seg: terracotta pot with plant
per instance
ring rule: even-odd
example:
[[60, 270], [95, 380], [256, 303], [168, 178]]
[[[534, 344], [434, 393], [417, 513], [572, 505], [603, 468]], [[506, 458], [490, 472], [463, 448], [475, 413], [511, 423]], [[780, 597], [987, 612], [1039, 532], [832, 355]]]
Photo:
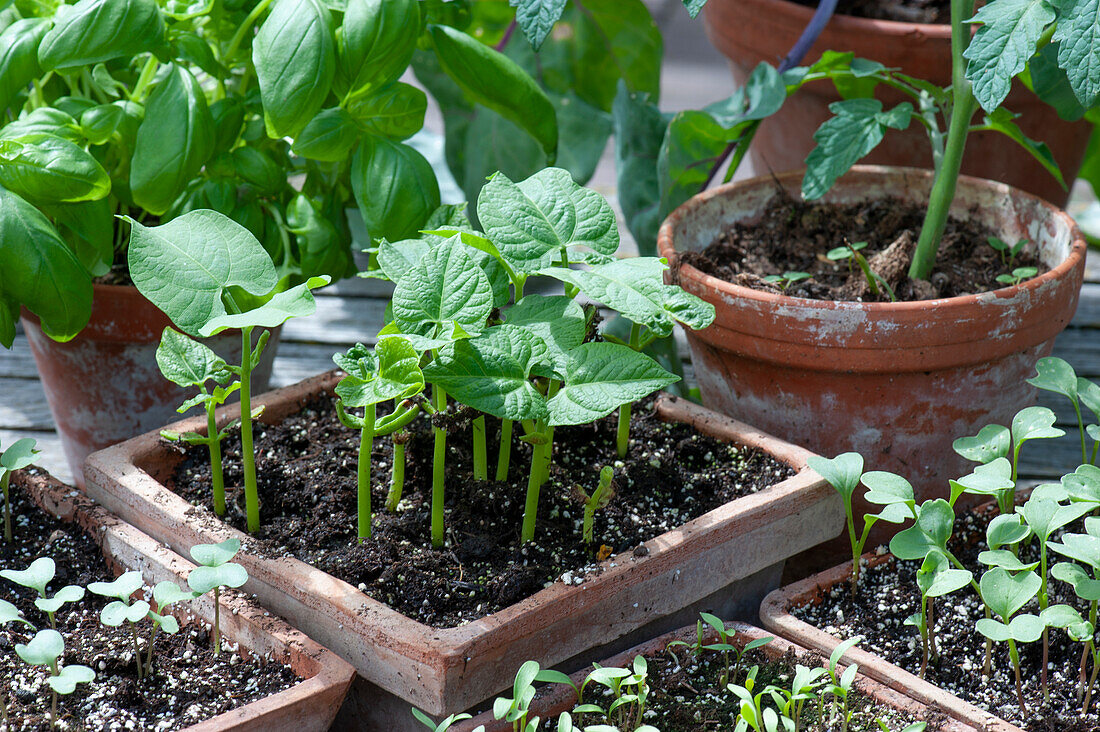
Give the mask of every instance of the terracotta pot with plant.
[[[1024, 378], [1073, 316], [1084, 271], [1085, 242], [1070, 217], [1055, 207], [1007, 185], [961, 177], [959, 171], [976, 110], [1057, 174], [1047, 150], [1021, 136], [1010, 114], [1002, 106], [1014, 78], [1044, 43], [1097, 25], [1067, 7], [1057, 12], [1046, 7], [1022, 24], [1002, 2], [986, 5], [975, 18], [980, 30], [970, 36], [971, 2], [952, 4], [954, 83], [949, 91], [900, 75], [878, 64], [834, 55], [776, 80], [764, 65], [754, 73], [754, 101], [776, 97], [811, 78], [830, 78], [900, 91], [908, 99], [888, 109], [871, 97], [834, 103], [834, 116], [820, 128], [800, 186], [794, 174], [739, 183], [699, 195], [667, 218], [660, 233], [660, 252], [672, 262], [672, 279], [717, 307], [715, 327], [688, 336], [705, 404], [827, 454], [857, 448], [875, 468], [916, 469], [918, 496], [940, 495], [960, 466], [950, 449], [950, 437], [1011, 416], [1003, 410], [1035, 398]], [[892, 131], [915, 124], [928, 131], [936, 167], [930, 172], [889, 168], [848, 168]], [[1058, 54], [1074, 94], [1087, 109], [1096, 105], [1097, 90], [1084, 66], [1080, 48], [1066, 43]], [[997, 50], [1008, 25], [1013, 27], [1010, 51]]]

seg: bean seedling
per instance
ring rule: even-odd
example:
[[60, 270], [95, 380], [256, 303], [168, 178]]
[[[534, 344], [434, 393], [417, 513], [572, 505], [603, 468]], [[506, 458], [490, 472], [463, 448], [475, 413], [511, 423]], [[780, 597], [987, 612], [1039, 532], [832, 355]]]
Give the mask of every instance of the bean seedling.
[[589, 546], [593, 544], [593, 528], [595, 512], [599, 509], [606, 507], [614, 495], [612, 484], [615, 469], [611, 466], [604, 466], [601, 470], [597, 487], [590, 496], [581, 492], [584, 499], [584, 510], [582, 526], [582, 541]]
[[22, 438], [10, 445], [0, 456], [0, 488], [2, 488], [4, 501], [4, 536], [6, 542], [12, 542], [12, 520], [9, 490], [10, 479], [13, 472], [30, 466], [40, 451], [36, 449], [36, 441], [32, 438]]
[[190, 552], [192, 559], [199, 565], [190, 572], [187, 579], [188, 585], [196, 597], [203, 595], [212, 590], [214, 603], [214, 619], [212, 631], [212, 645], [215, 656], [221, 653], [220, 615], [220, 592], [222, 587], [236, 588], [245, 584], [249, 577], [244, 567], [230, 561], [240, 551], [240, 540], [230, 539], [216, 544], [202, 544], [191, 547]]

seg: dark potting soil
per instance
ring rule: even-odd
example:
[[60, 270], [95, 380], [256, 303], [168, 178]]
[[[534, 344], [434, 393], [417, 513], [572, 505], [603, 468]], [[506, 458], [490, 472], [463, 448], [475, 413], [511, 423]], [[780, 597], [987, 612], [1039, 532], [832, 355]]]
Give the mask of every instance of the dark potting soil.
[[[839, 0], [836, 10], [836, 14], [883, 20], [914, 23], [945, 24], [950, 23], [950, 0]], [[793, 0], [800, 4], [816, 8], [818, 4], [817, 0]]]
[[[98, 613], [110, 600], [87, 592], [83, 600], [65, 605], [56, 615], [57, 628], [66, 642], [60, 665], [81, 664], [92, 668], [97, 676], [90, 684], [80, 684], [73, 694], [59, 697], [58, 715], [66, 730], [150, 730], [165, 732], [186, 727], [295, 686], [301, 679], [281, 664], [242, 659], [223, 637], [223, 654], [213, 655], [208, 629], [199, 623], [186, 624], [174, 637], [160, 632], [155, 639], [153, 678], [137, 680], [131, 635], [127, 629], [102, 626]], [[25, 569], [34, 559], [47, 555], [56, 561], [56, 575], [48, 588], [50, 595], [70, 583], [85, 587], [91, 582], [114, 579], [97, 545], [78, 525], [63, 523], [42, 512], [13, 480], [14, 541], [10, 544], [0, 541], [0, 568]], [[16, 656], [14, 644], [27, 642], [35, 633], [19, 623], [0, 626], [0, 694], [6, 697], [10, 730], [49, 730], [50, 691], [45, 667], [30, 667]], [[0, 597], [14, 603], [38, 629], [50, 627], [46, 616], [34, 607], [35, 591], [1, 579]], [[144, 628], [138, 643], [143, 657], [147, 651], [148, 628]]]
[[[373, 536], [359, 544], [356, 533], [356, 472], [359, 435], [338, 422], [332, 398], [325, 395], [277, 426], [257, 425], [255, 439], [262, 529], [253, 550], [272, 556], [294, 556], [349, 583], [406, 615], [436, 627], [450, 627], [483, 617], [529, 597], [557, 580], [578, 585], [598, 567], [597, 560], [622, 552], [645, 553], [641, 544], [729, 501], [766, 488], [791, 476], [794, 470], [759, 451], [731, 446], [697, 433], [691, 427], [666, 423], [653, 416], [653, 399], [634, 405], [630, 452], [621, 462], [615, 450], [616, 417], [609, 417], [589, 425], [557, 429], [550, 478], [542, 489], [535, 541], [519, 545], [531, 450], [515, 438], [507, 482], [473, 480], [468, 420], [450, 419], [446, 465], [446, 546], [437, 550], [430, 546], [430, 503], [433, 441], [427, 420], [416, 420], [406, 446], [406, 485], [396, 513], [385, 510], [393, 451], [389, 437], [375, 440], [372, 473]], [[179, 447], [186, 453], [168, 487], [198, 506], [211, 505], [210, 470], [206, 447]], [[609, 505], [595, 513], [593, 547], [581, 542], [583, 503], [578, 490], [594, 491], [604, 465], [615, 466], [614, 496]], [[239, 436], [234, 434], [225, 443], [228, 522], [243, 530], [246, 526], [240, 493], [228, 487], [242, 485]], [[495, 474], [499, 422], [488, 418], [489, 474]]]
[[[974, 628], [977, 619], [984, 617], [983, 606], [974, 589], [968, 587], [934, 602], [932, 617], [939, 659], [928, 664], [926, 680], [991, 713], [1030, 732], [1095, 732], [1100, 729], [1100, 704], [1094, 699], [1088, 714], [1083, 714], [1076, 693], [1082, 644], [1070, 641], [1065, 631], [1051, 628], [1049, 635], [1049, 702], [1043, 703], [1041, 689], [1042, 643], [1019, 644], [1026, 713], [1021, 710], [1016, 694], [1014, 672], [1005, 643], [994, 644], [991, 676], [983, 678], [984, 638]], [[919, 673], [923, 655], [920, 637], [915, 627], [903, 625], [905, 619], [920, 610], [920, 597], [914, 577], [920, 562], [890, 560], [879, 566], [863, 567], [856, 599], [852, 598], [849, 582], [840, 583], [824, 596], [821, 603], [792, 609], [793, 615], [839, 638], [864, 636], [859, 646], [914, 674]], [[950, 548], [977, 579], [983, 570], [976, 557], [985, 547], [985, 526], [994, 514], [977, 515], [970, 513], [959, 517]], [[1050, 604], [1065, 603], [1087, 612], [1069, 586], [1052, 578], [1050, 582]], [[1023, 561], [1038, 561], [1038, 550], [1032, 545], [1020, 555]], [[1019, 612], [1038, 613], [1036, 599]], [[1064, 530], [1077, 533], [1084, 531], [1080, 521]], [[1052, 553], [1051, 565], [1061, 559]]]
[[925, 214], [924, 208], [887, 198], [843, 206], [797, 201], [781, 192], [770, 201], [759, 221], [749, 224], [736, 224], [702, 252], [686, 252], [680, 260], [720, 279], [759, 290], [783, 292], [763, 278], [790, 272], [807, 272], [813, 277], [791, 285], [784, 294], [802, 298], [851, 301], [889, 301], [885, 290], [877, 297], [868, 290], [864, 274], [855, 263], [829, 261], [825, 255], [829, 250], [849, 243], [868, 242], [861, 251], [873, 270], [886, 280], [900, 301], [915, 301], [989, 291], [1005, 287], [995, 279], [1020, 267], [1036, 267], [1040, 274], [1048, 269], [1039, 262], [1033, 247], [1027, 247], [1009, 266], [989, 244], [987, 238], [997, 233], [974, 220], [950, 219], [943, 236], [932, 275], [928, 281], [910, 280], [907, 274], [912, 254]]

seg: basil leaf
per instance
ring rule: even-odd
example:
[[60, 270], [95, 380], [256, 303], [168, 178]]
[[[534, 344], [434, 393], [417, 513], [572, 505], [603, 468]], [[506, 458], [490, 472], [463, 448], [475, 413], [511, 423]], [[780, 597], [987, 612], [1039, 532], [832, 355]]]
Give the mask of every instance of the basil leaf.
[[19, 19], [3, 30], [0, 34], [0, 111], [13, 105], [17, 95], [25, 90], [32, 81], [40, 75], [42, 71], [38, 59], [38, 48], [50, 25], [49, 20], [36, 18]]
[[303, 275], [310, 276], [326, 274], [336, 279], [353, 268], [350, 251], [331, 222], [323, 216], [317, 206], [305, 195], [297, 194], [286, 207], [286, 219], [287, 229], [297, 237], [300, 269]]
[[1055, 12], [1047, 0], [999, 0], [995, 3], [983, 6], [969, 22], [981, 24], [964, 53], [969, 62], [966, 66], [966, 76], [971, 82], [974, 95], [985, 111], [990, 114], [999, 107], [1007, 96], [1014, 77], [1021, 72], [1034, 54], [1036, 44], [1047, 26], [1055, 20]]
[[35, 133], [12, 139], [0, 139], [0, 185], [30, 201], [46, 204], [94, 200], [103, 198], [111, 191], [110, 177], [95, 158], [83, 148], [67, 140], [49, 134]]
[[658, 173], [658, 160], [670, 118], [662, 113], [646, 92], [631, 93], [621, 80], [612, 110], [619, 203], [627, 226], [637, 243], [642, 256], [652, 256], [657, 254], [656, 238], [661, 221], [660, 198], [661, 180]]
[[4, 242], [0, 253], [0, 319], [7, 323], [0, 333], [2, 345], [10, 348], [14, 337], [14, 320], [18, 317], [19, 307], [24, 306], [39, 317], [44, 332], [55, 340], [66, 341], [74, 337], [87, 323], [90, 316], [92, 300], [91, 278], [44, 215], [16, 194], [0, 187], [0, 241]]
[[559, 20], [566, 5], [566, 0], [509, 0], [509, 4], [516, 9], [515, 18], [517, 25], [521, 28], [535, 50], [539, 49], [555, 24]]
[[211, 156], [214, 148], [214, 124], [202, 89], [195, 77], [185, 68], [172, 63], [163, 79], [156, 85], [146, 105], [145, 116], [138, 130], [130, 175], [130, 186], [135, 203], [156, 215], [164, 214]]
[[269, 138], [295, 137], [321, 109], [332, 85], [336, 64], [334, 30], [330, 11], [317, 0], [276, 0], [269, 15], [260, 28], [253, 43], [253, 58], [263, 103], [265, 124]]
[[346, 160], [351, 150], [359, 141], [359, 131], [352, 116], [343, 108], [330, 108], [322, 111], [314, 116], [295, 139], [292, 149], [295, 153], [304, 157], [325, 162], [340, 162]]
[[558, 131], [555, 111], [546, 94], [522, 68], [509, 58], [465, 34], [450, 27], [437, 25], [429, 28], [437, 57], [443, 69], [470, 99], [489, 108], [518, 125], [534, 137], [551, 160], [555, 155], [558, 139]]
[[364, 132], [397, 140], [404, 140], [413, 135], [423, 127], [428, 98], [423, 91], [408, 84], [397, 82], [370, 95], [356, 98], [347, 105], [348, 114]]
[[[59, 137], [81, 146], [84, 141], [84, 136], [75, 119], [69, 114], [61, 110], [47, 107], [41, 107], [31, 112], [25, 116], [10, 123], [0, 129], [0, 139], [11, 139], [38, 134], [44, 134]], [[89, 109], [95, 105], [88, 105]]]
[[352, 160], [351, 179], [354, 194], [370, 236], [375, 239], [383, 237], [393, 240], [400, 240], [414, 235], [440, 203], [439, 187], [430, 164], [420, 153], [410, 146], [378, 137], [366, 137], [362, 141]]
[[338, 46], [339, 73], [336, 86], [339, 95], [343, 97], [365, 94], [383, 87], [398, 79], [407, 67], [416, 48], [416, 42], [424, 27], [418, 0], [349, 0], [345, 14]]
[[621, 345], [604, 342], [584, 343], [570, 353], [571, 361], [565, 383], [560, 390], [548, 403], [550, 425], [558, 426], [588, 423], [605, 416], [624, 404], [633, 402], [678, 381], [679, 377], [668, 372], [648, 356]]
[[94, 278], [108, 273], [114, 259], [114, 231], [115, 221], [109, 200], [103, 197], [99, 200], [50, 206], [44, 211], [56, 222], [58, 230], [82, 264]]
[[93, 64], [121, 57], [131, 57], [155, 49], [164, 42], [165, 24], [155, 0], [80, 0], [62, 12], [58, 12], [54, 26], [44, 37], [38, 50], [38, 60], [44, 70], [64, 69]]

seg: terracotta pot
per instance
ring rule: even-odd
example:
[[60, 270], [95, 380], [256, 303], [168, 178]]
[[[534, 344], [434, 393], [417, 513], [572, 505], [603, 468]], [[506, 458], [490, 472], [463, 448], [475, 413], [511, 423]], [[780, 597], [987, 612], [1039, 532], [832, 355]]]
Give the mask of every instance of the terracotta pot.
[[[887, 21], [835, 15], [807, 55], [805, 63], [812, 63], [826, 50], [850, 52], [944, 87], [951, 84], [950, 26]], [[736, 83], [742, 86], [754, 67], [763, 60], [776, 65], [792, 48], [813, 15], [814, 9], [788, 0], [710, 0], [705, 9], [705, 27], [712, 44], [727, 57]], [[841, 100], [831, 82], [823, 81], [807, 85], [761, 125], [750, 148], [754, 169], [759, 174], [800, 169], [814, 145], [813, 134], [830, 115], [828, 104]], [[1064, 207], [1070, 194], [1020, 146], [1000, 133], [982, 132], [969, 135], [963, 165], [964, 174], [1005, 182]], [[1086, 122], [1069, 123], [1060, 119], [1054, 110], [1017, 82], [1003, 105], [1021, 116], [1017, 122], [1028, 137], [1048, 143], [1068, 183], [1072, 184], [1080, 168], [1093, 126]], [[932, 166], [931, 148], [923, 127], [915, 122], [904, 132], [891, 131], [864, 162], [870, 164], [928, 168]], [[889, 108], [909, 98], [880, 86], [875, 95]]]
[[[728, 616], [755, 614], [757, 599], [778, 584], [783, 559], [838, 534], [843, 523], [842, 507], [834, 491], [805, 466], [809, 452], [680, 399], [665, 397], [657, 405], [662, 419], [689, 423], [707, 435], [761, 449], [794, 468], [798, 474], [764, 491], [735, 500], [646, 543], [648, 555], [620, 554], [602, 562], [602, 571], [578, 586], [559, 582], [502, 611], [458, 627], [435, 629], [406, 617], [346, 583], [293, 558], [271, 559], [251, 550], [249, 537], [225, 525], [206, 508], [196, 508], [161, 485], [181, 459], [152, 432], [90, 456], [85, 466], [88, 495], [176, 549], [235, 536], [245, 543], [242, 562], [251, 576], [246, 588], [264, 604], [352, 662], [364, 681], [359, 723], [368, 729], [400, 729], [411, 723], [410, 703], [434, 715], [462, 711], [511, 685], [513, 671], [528, 658], [555, 665], [636, 631], [650, 637], [692, 621], [699, 609], [711, 608]], [[330, 393], [342, 374], [331, 372], [258, 398], [254, 403], [267, 405], [262, 420], [274, 423], [296, 412], [317, 395]], [[382, 714], [383, 704], [369, 695], [376, 686], [402, 699]], [[178, 430], [202, 430], [201, 420], [188, 420], [171, 427]], [[738, 590], [745, 583], [753, 584], [751, 593]], [[630, 637], [616, 651], [639, 641]], [[224, 412], [225, 419], [235, 415], [232, 407]]]
[[[761, 622], [765, 628], [807, 648], [829, 655], [841, 641], [792, 615], [791, 608], [820, 603], [824, 595], [837, 585], [850, 581], [852, 564], [850, 560], [844, 564], [782, 588], [768, 595], [760, 609]], [[936, 707], [983, 732], [1024, 732], [1021, 729], [908, 672], [873, 653], [857, 647], [847, 652], [842, 659], [859, 665], [861, 673], [924, 704]], [[892, 556], [869, 553], [862, 558], [875, 565], [894, 560]]]
[[[860, 673], [857, 677], [856, 688], [883, 706], [905, 713], [916, 721], [939, 722], [934, 728], [943, 732], [972, 732], [975, 728], [954, 719], [943, 720], [940, 712], [895, 691]], [[635, 656], [640, 655], [650, 658], [664, 654], [669, 643], [677, 640], [694, 644], [697, 639], [696, 625], [690, 625], [632, 648], [611, 658], [599, 662], [599, 666], [629, 668]], [[572, 688], [558, 685], [541, 692], [532, 705], [531, 714], [544, 720], [555, 718], [563, 712], [570, 712], [576, 703], [575, 693]], [[457, 732], [473, 732], [483, 724], [486, 732], [512, 732], [512, 723], [495, 720], [491, 710], [451, 728]], [[769, 660], [777, 660], [791, 652], [800, 658], [816, 654], [804, 647], [783, 638], [774, 637], [762, 650]], [[739, 649], [752, 641], [770, 636], [766, 632], [746, 623], [735, 622], [725, 624], [733, 633], [730, 642]], [[578, 686], [591, 670], [591, 666], [573, 674], [571, 678]], [[708, 628], [703, 642], [715, 643], [720, 640], [716, 631]], [[651, 720], [657, 727], [661, 726], [660, 720]]]
[[[678, 268], [679, 285], [717, 306], [717, 319], [710, 328], [686, 333], [704, 404], [829, 457], [851, 449], [865, 455], [869, 468], [897, 472], [912, 480], [920, 499], [948, 494], [948, 479], [969, 473], [968, 463], [952, 451], [951, 442], [990, 423], [1008, 424], [1017, 410], [1035, 401], [1036, 390], [1026, 382], [1039, 358], [1050, 354], [1054, 338], [1073, 318], [1084, 272], [1086, 243], [1067, 214], [1034, 197], [1003, 184], [962, 177], [952, 209], [954, 216], [982, 220], [1007, 240], [1030, 238], [1049, 271], [1020, 285], [982, 294], [916, 302], [876, 303], [824, 301], [790, 297], [733, 285], [686, 265]], [[697, 196], [675, 211], [661, 227], [658, 246], [676, 273], [679, 253], [704, 249], [734, 222], [756, 219], [775, 193], [776, 181], [797, 197], [801, 175], [792, 173], [731, 184]], [[837, 205], [890, 196], [908, 202], [925, 203], [932, 178], [928, 171], [857, 166], [824, 199]]]
[[[224, 589], [220, 599], [219, 627], [224, 637], [239, 645], [243, 656], [260, 656], [288, 666], [303, 680], [293, 687], [186, 728], [187, 732], [234, 732], [284, 730], [299, 732], [323, 732], [329, 728], [356, 674], [350, 665], [277, 617], [273, 617], [242, 593]], [[128, 570], [140, 570], [148, 586], [168, 579], [184, 586], [186, 578], [194, 565], [77, 492], [43, 472], [18, 471], [13, 484], [23, 487], [41, 509], [63, 521], [79, 524], [100, 546], [109, 566], [118, 574]], [[200, 619], [210, 624], [213, 617], [213, 596], [209, 595], [171, 610], [183, 624]]]
[[[37, 317], [25, 309], [21, 319], [72, 474], [78, 485], [83, 486], [83, 461], [91, 453], [178, 419], [176, 408], [197, 390], [184, 390], [162, 377], [154, 357], [163, 329], [172, 322], [133, 287], [95, 285], [92, 314], [89, 324], [74, 340], [60, 344], [42, 333]], [[239, 364], [242, 347], [240, 331], [228, 331], [203, 341], [228, 362]], [[276, 328], [253, 375], [255, 392], [267, 389], [281, 330]]]

